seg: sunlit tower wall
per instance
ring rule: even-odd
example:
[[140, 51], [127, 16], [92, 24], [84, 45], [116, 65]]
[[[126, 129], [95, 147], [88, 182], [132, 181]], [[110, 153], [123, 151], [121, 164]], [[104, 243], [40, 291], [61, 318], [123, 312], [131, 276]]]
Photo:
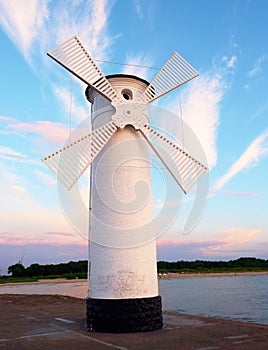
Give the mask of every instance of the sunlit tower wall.
[[[159, 296], [157, 274], [156, 241], [152, 227], [153, 217], [153, 202], [150, 160], [150, 149], [142, 135], [131, 126], [116, 130], [116, 132], [93, 162], [91, 169], [91, 183], [89, 249], [89, 295], [87, 299], [87, 323], [90, 330], [102, 332], [127, 332], [150, 331], [162, 328], [162, 314], [161, 297]], [[149, 84], [145, 81], [135, 76], [120, 75], [113, 75], [106, 77], [122, 100], [122, 104], [126, 107], [124, 113], [132, 113], [133, 109], [127, 109], [127, 103], [133, 103], [140, 97]], [[86, 91], [86, 97], [92, 104], [92, 128], [95, 130], [110, 121], [114, 111], [111, 102], [89, 86]]]

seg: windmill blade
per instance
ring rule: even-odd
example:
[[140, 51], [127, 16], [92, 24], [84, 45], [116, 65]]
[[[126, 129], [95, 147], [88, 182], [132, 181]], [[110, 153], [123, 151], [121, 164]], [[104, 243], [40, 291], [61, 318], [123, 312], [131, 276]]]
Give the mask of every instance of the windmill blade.
[[142, 98], [145, 102], [151, 102], [157, 99], [165, 94], [169, 92], [199, 75], [199, 73], [182, 57], [175, 51], [168, 60], [143, 93]]
[[168, 170], [185, 194], [189, 192], [203, 175], [208, 171], [208, 168], [199, 162], [187, 153], [148, 125], [146, 125], [140, 128], [141, 132], [152, 148], [161, 160]]
[[49, 56], [76, 76], [77, 77], [87, 84], [91, 86], [105, 97], [111, 101], [117, 101], [117, 96], [116, 92], [100, 70], [76, 36], [75, 36], [53, 49], [47, 53]]
[[46, 166], [55, 174], [69, 191], [81, 176], [103, 148], [117, 129], [117, 128], [113, 122], [109, 122], [85, 136], [80, 138], [61, 149], [42, 159]]

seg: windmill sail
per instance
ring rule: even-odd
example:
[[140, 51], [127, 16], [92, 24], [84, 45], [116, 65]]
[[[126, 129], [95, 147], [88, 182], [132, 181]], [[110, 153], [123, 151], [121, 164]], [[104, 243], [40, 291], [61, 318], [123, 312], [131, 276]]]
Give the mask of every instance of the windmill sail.
[[144, 92], [142, 98], [147, 102], [151, 102], [155, 100], [176, 88], [194, 78], [200, 74], [182, 57], [176, 52], [174, 52], [169, 59], [161, 69]]
[[79, 40], [76, 36], [75, 36], [48, 52], [48, 56], [49, 56], [60, 64], [84, 82], [90, 85], [94, 88], [105, 97], [111, 101], [116, 101], [117, 95], [114, 89], [90, 56]]
[[80, 138], [61, 149], [42, 159], [46, 166], [55, 174], [69, 191], [81, 176], [103, 148], [117, 129], [117, 128], [113, 122], [109, 122], [85, 136]]
[[151, 127], [148, 124], [140, 128], [141, 132], [152, 148], [161, 160], [177, 183], [180, 186], [184, 193], [188, 193], [194, 186], [198, 181], [209, 169], [191, 156], [186, 152], [170, 141]]

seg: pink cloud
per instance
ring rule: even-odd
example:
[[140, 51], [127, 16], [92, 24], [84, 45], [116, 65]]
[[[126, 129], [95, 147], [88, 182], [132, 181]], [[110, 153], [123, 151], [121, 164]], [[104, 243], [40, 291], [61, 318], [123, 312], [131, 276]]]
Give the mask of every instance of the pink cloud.
[[0, 120], [4, 121], [9, 122], [13, 121], [14, 119], [11, 118], [6, 116], [1, 116], [0, 114]]
[[6, 274], [8, 266], [15, 264], [24, 256], [23, 265], [26, 267], [33, 263], [46, 264], [64, 263], [73, 260], [73, 261], [84, 260], [88, 260], [88, 253], [87, 244], [83, 245], [78, 243], [65, 245], [63, 244], [45, 244], [41, 243], [13, 244], [6, 244], [1, 242], [0, 247], [0, 266], [1, 274]]
[[180, 241], [175, 239], [173, 240], [160, 240], [157, 242], [158, 260], [174, 261], [181, 260], [189, 260], [202, 259], [206, 259], [209, 251], [214, 251], [212, 250], [217, 249], [221, 246], [224, 246], [225, 242], [220, 240], [208, 241], [197, 240], [187, 241]]
[[82, 247], [87, 246], [88, 242], [87, 240], [81, 238], [81, 237], [74, 233], [57, 231], [53, 232], [46, 232], [39, 234], [29, 234], [18, 232], [13, 232], [0, 232], [0, 244], [4, 244], [12, 246], [18, 246], [25, 245], [25, 246], [34, 244], [47, 245], [51, 244], [56, 246], [60, 245], [61, 246], [67, 246], [71, 244], [78, 245]]
[[60, 123], [48, 121], [35, 121], [37, 122], [29, 123], [17, 123], [9, 125], [9, 129], [10, 128], [17, 132], [22, 132], [34, 134], [41, 137], [54, 144], [57, 144], [62, 143], [66, 140], [69, 135], [69, 130], [67, 126]]
[[73, 233], [63, 232], [59, 232], [55, 231], [57, 232], [46, 232], [42, 234], [47, 235], [53, 235], [64, 236], [71, 237], [76, 235]]

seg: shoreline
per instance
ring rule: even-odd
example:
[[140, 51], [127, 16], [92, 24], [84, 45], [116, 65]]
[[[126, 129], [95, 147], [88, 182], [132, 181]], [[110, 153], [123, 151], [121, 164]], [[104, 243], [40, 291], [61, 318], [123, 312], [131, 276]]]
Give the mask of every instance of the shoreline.
[[[268, 275], [268, 271], [256, 271], [252, 272], [227, 272], [195, 273], [187, 273], [181, 272], [177, 273], [175, 272], [163, 273], [165, 274], [158, 273], [158, 279], [168, 279], [187, 278], [200, 277], [204, 278], [209, 277], [226, 277], [247, 276]], [[0, 283], [0, 287], [3, 286], [22, 285], [37, 284], [49, 284], [68, 283], [87, 282], [87, 279], [75, 279], [58, 278], [54, 279], [41, 279], [35, 282], [31, 281], [28, 282], [24, 281], [20, 282], [16, 282]]]
[[268, 275], [268, 271], [250, 271], [246, 272], [223, 272], [193, 273], [175, 272], [171, 272], [163, 274], [158, 273], [158, 278], [161, 279], [181, 278], [202, 277], [221, 277], [250, 276], [264, 275]]

